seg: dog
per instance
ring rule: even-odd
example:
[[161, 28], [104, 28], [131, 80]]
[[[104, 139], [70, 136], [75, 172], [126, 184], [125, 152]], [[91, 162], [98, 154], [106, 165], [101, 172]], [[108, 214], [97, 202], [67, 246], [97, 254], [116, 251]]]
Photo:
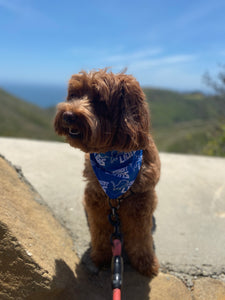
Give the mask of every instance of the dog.
[[64, 136], [70, 145], [85, 152], [85, 166], [83, 174], [87, 182], [84, 194], [84, 205], [88, 221], [91, 237], [91, 258], [96, 266], [101, 267], [110, 262], [112, 257], [110, 237], [114, 229], [107, 218], [110, 212], [109, 199], [113, 202], [121, 198], [118, 213], [120, 220], [125, 252], [132, 266], [145, 276], [152, 277], [158, 274], [159, 264], [154, 249], [154, 244], [151, 231], [153, 224], [153, 213], [157, 205], [157, 199], [155, 188], [160, 176], [160, 161], [158, 152], [150, 131], [150, 116], [145, 96], [138, 82], [132, 75], [128, 75], [123, 72], [115, 74], [108, 69], [87, 72], [83, 71], [72, 76], [68, 85], [68, 93], [66, 101], [58, 104], [54, 125], [57, 134]]

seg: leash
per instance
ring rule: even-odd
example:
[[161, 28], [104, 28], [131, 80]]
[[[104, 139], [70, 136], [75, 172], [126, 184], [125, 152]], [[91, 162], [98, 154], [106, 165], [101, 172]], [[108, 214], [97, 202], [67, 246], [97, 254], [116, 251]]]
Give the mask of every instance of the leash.
[[[117, 212], [120, 206], [121, 200], [123, 199], [119, 199], [113, 200], [109, 198], [109, 203], [111, 210], [111, 211], [108, 217], [109, 217], [109, 221], [114, 228], [114, 232], [112, 234], [110, 239], [112, 247], [112, 259], [111, 263], [112, 281], [112, 299], [115, 300], [121, 300], [121, 292], [123, 277], [123, 268], [122, 247], [123, 241], [121, 232], [120, 231], [120, 221], [119, 216]], [[114, 206], [112, 202], [112, 201], [116, 201], [116, 205]]]

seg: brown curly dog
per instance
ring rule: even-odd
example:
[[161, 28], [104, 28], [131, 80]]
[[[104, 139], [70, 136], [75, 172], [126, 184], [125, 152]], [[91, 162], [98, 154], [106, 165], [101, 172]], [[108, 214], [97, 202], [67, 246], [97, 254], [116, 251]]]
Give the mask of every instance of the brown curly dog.
[[157, 275], [159, 266], [154, 250], [154, 245], [151, 230], [153, 225], [152, 216], [157, 204], [157, 197], [155, 191], [155, 186], [159, 180], [160, 170], [160, 162], [157, 149], [150, 133], [150, 121], [147, 103], [143, 92], [139, 84], [133, 76], [122, 73], [114, 74], [106, 69], [97, 71], [81, 72], [71, 77], [69, 83], [67, 101], [58, 104], [58, 110], [55, 119], [55, 130], [60, 135], [64, 135], [71, 146], [78, 148], [86, 153], [84, 175], [87, 181], [84, 198], [84, 204], [88, 219], [91, 236], [91, 258], [98, 267], [110, 262], [112, 255], [109, 239], [114, 229], [107, 218], [110, 212], [109, 199], [121, 198], [120, 207], [118, 211], [124, 243], [124, 250], [132, 265], [141, 273], [150, 277]]

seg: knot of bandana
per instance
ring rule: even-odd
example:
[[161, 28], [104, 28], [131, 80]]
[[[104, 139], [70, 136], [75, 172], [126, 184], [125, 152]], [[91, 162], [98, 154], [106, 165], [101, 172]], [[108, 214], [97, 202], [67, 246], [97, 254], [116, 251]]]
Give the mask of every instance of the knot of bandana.
[[91, 165], [100, 184], [105, 193], [109, 196], [110, 199], [116, 199], [125, 193], [131, 187], [135, 180], [138, 174], [141, 167], [143, 154], [142, 149], [137, 151], [125, 152], [111, 151], [104, 153], [91, 153], [90, 156]]

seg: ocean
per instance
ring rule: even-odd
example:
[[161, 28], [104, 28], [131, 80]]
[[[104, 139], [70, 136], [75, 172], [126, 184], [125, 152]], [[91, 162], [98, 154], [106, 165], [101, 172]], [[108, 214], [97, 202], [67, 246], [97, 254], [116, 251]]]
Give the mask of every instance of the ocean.
[[40, 107], [45, 108], [51, 107], [56, 105], [56, 104], [60, 102], [65, 101], [67, 93], [67, 86], [59, 85], [36, 85], [26, 84], [11, 84], [7, 83], [5, 84], [0, 84], [0, 87], [11, 94], [21, 99], [32, 103]]

